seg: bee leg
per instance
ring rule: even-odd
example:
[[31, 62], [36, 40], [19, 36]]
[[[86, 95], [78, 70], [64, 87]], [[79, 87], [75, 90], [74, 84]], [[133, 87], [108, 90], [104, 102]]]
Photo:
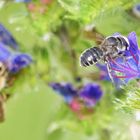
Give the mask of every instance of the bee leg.
[[113, 78], [112, 73], [113, 72], [111, 68], [111, 66], [109, 62], [110, 57], [109, 59], [109, 57], [104, 57], [104, 61], [107, 67], [108, 74], [113, 84], [115, 84], [115, 82]]
[[107, 66], [108, 74], [113, 84], [115, 84], [115, 82], [111, 74], [113, 72], [109, 63], [108, 61], [106, 64]]

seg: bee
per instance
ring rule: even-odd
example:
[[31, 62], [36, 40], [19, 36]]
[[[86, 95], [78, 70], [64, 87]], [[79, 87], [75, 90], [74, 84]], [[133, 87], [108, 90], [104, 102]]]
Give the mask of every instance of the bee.
[[92, 47], [87, 49], [81, 54], [80, 59], [80, 65], [84, 67], [90, 66], [100, 62], [101, 61], [102, 61], [106, 64], [109, 76], [112, 82], [114, 83], [114, 82], [113, 78], [111, 74], [112, 72], [111, 67], [109, 61], [110, 60], [115, 60], [115, 59], [120, 57], [124, 59], [126, 62], [125, 51], [129, 50], [129, 43], [128, 39], [124, 36], [120, 35], [116, 35], [114, 36], [109, 36], [105, 38], [99, 46]]
[[115, 59], [119, 57], [122, 57], [126, 54], [124, 54], [126, 50], [129, 50], [129, 43], [128, 39], [124, 36], [119, 35], [117, 36], [110, 36], [104, 39], [102, 43], [97, 47], [96, 46], [85, 50], [81, 55], [80, 58], [80, 62], [81, 66], [87, 67], [88, 66], [93, 65], [97, 63], [102, 60], [103, 62], [108, 63], [109, 60], [111, 59]]

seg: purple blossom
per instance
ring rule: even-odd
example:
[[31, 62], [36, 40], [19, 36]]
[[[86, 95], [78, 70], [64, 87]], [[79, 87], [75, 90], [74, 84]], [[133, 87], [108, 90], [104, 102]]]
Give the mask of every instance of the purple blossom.
[[9, 72], [14, 73], [18, 72], [18, 71], [27, 66], [32, 62], [32, 59], [29, 55], [25, 54], [15, 51], [11, 50], [4, 44], [0, 42], [0, 61], [6, 64], [7, 68], [8, 68]]
[[101, 98], [103, 93], [99, 85], [91, 83], [87, 84], [83, 87], [79, 89], [75, 89], [72, 85], [73, 84], [67, 83], [52, 83], [50, 84], [49, 84], [54, 90], [64, 97], [64, 101], [65, 99], [66, 103], [71, 104], [73, 100], [78, 99], [80, 102], [80, 100], [84, 102], [82, 103], [86, 106], [91, 107], [89, 106], [94, 106], [98, 100], [99, 101]]
[[11, 56], [11, 51], [9, 50], [8, 49], [5, 44], [4, 44], [0, 42], [0, 61], [5, 62], [7, 62], [5, 61], [9, 59], [9, 56]]
[[97, 103], [96, 102], [100, 100], [103, 94], [101, 89], [99, 85], [95, 84], [88, 84], [86, 85], [81, 89], [79, 94], [82, 99], [83, 99], [87, 106], [93, 106]]
[[10, 73], [15, 73], [29, 65], [32, 61], [32, 59], [29, 55], [22, 53], [18, 51], [19, 49], [19, 48], [15, 40], [9, 31], [1, 24], [0, 25], [0, 61], [4, 63], [7, 67]]
[[15, 73], [28, 66], [28, 64], [29, 66], [32, 61], [32, 59], [29, 55], [25, 54], [19, 53], [14, 56], [13, 57], [11, 60], [11, 63], [9, 68], [10, 72]]
[[8, 30], [1, 24], [0, 25], [0, 42], [14, 49], [18, 49], [18, 45], [16, 41]]
[[124, 83], [124, 84], [131, 80], [136, 78], [140, 78], [140, 61], [139, 63], [140, 55], [140, 51], [138, 47], [136, 34], [135, 32], [131, 32], [128, 36], [128, 38], [127, 36], [130, 45], [128, 50], [125, 51], [125, 59], [121, 57], [114, 60], [110, 60], [109, 62], [111, 67], [111, 75], [113, 78], [114, 79], [119, 79], [121, 84]]
[[73, 84], [67, 83], [50, 83], [49, 86], [50, 86], [57, 92], [64, 97], [64, 100], [68, 103], [70, 103], [73, 99], [74, 98], [78, 96], [76, 89], [73, 89], [75, 88], [71, 85]]
[[101, 90], [99, 85], [90, 83], [85, 85], [85, 86], [79, 89], [75, 89], [72, 85], [73, 84], [67, 83], [52, 83], [48, 85], [51, 86], [54, 90], [54, 91], [58, 92], [61, 96], [63, 96], [65, 101], [71, 110], [73, 112], [77, 115], [79, 119], [84, 119], [86, 117], [91, 116], [89, 115], [93, 114], [93, 107], [101, 98], [103, 94], [102, 90]]

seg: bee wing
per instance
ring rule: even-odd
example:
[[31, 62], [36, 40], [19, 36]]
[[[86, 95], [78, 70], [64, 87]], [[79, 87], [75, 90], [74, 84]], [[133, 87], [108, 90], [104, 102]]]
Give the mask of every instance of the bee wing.
[[94, 34], [96, 35], [96, 39], [95, 40], [97, 44], [101, 44], [105, 38], [104, 36], [98, 33]]
[[97, 44], [101, 44], [102, 42], [105, 38], [105, 36], [96, 30], [96, 28], [91, 29], [93, 30], [85, 30], [84, 32], [86, 37], [87, 37], [94, 40], [96, 43]]

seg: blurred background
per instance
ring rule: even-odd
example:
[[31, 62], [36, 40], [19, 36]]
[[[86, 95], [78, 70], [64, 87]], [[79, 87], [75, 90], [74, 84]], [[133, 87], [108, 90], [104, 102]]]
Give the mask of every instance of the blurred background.
[[[85, 140], [140, 140], [140, 102], [139, 104], [140, 94], [137, 90], [139, 86], [131, 82], [126, 89], [117, 89], [110, 80], [105, 77], [108, 74], [102, 68], [94, 66], [86, 68], [81, 67], [79, 64], [79, 58], [81, 53], [86, 49], [92, 46], [95, 46], [101, 43], [101, 38], [111, 35], [117, 31], [126, 36], [131, 32], [136, 31], [138, 42], [140, 45], [140, 4], [139, 0], [63, 0], [0, 0], [0, 22], [12, 35], [17, 42], [21, 52], [27, 53], [32, 57], [33, 61], [30, 66], [13, 75], [15, 81], [10, 85], [0, 91], [2, 95], [8, 95], [8, 99], [0, 101], [0, 106], [4, 120], [0, 124], [0, 140], [70, 140], [74, 139]], [[89, 113], [88, 116], [81, 119], [70, 107], [62, 95], [59, 94], [48, 85], [55, 82], [60, 83], [71, 83], [75, 89], [79, 89], [88, 83], [96, 83], [102, 88], [103, 95], [99, 102], [93, 107], [93, 112]], [[137, 94], [132, 94], [136, 91]]]

